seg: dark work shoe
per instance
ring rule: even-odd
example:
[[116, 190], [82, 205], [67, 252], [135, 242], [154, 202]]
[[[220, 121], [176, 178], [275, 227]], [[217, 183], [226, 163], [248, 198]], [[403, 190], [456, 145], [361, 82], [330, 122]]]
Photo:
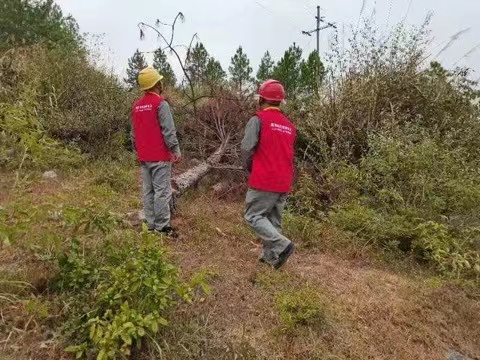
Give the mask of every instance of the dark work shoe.
[[172, 238], [178, 238], [178, 235], [177, 230], [170, 226], [166, 226], [161, 230], [154, 230], [156, 233], [165, 235]]
[[295, 249], [295, 245], [291, 242], [286, 248], [279, 256], [277, 262], [273, 265], [276, 270], [280, 269], [287, 261], [290, 256], [294, 253]]
[[150, 227], [147, 221], [147, 219], [146, 221], [145, 219], [141, 222], [147, 226], [147, 231], [150, 232], [154, 232], [155, 230], [155, 229], [152, 224], [152, 227]]

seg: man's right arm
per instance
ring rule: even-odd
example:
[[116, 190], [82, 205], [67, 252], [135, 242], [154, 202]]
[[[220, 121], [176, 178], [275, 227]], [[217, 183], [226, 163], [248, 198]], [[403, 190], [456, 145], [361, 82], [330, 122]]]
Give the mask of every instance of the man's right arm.
[[255, 151], [257, 145], [259, 141], [261, 125], [260, 119], [256, 116], [253, 116], [248, 122], [246, 126], [244, 138], [243, 139], [241, 145], [242, 160], [244, 168], [249, 172], [251, 172], [252, 168], [253, 155]]

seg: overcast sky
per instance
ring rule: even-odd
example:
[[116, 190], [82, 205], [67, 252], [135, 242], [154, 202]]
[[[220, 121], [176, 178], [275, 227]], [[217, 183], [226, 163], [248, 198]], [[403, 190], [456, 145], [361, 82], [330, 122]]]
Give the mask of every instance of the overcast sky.
[[[295, 41], [307, 54], [316, 48], [315, 36], [309, 37], [301, 34], [301, 30], [315, 29], [316, 4], [322, 7], [322, 16], [338, 25], [339, 32], [347, 34], [351, 24], [357, 24], [363, 0], [277, 0], [138, 0], [134, 1], [104, 0], [56, 0], [62, 9], [76, 18], [82, 32], [101, 35], [101, 50], [104, 61], [119, 74], [124, 73], [128, 59], [137, 48], [146, 52], [154, 50], [160, 44], [153, 33], [147, 33], [147, 39], [140, 42], [137, 25], [141, 21], [154, 23], [157, 18], [165, 22], [170, 22], [180, 10], [185, 16], [185, 23], [178, 25], [175, 43], [188, 44], [192, 35], [196, 32], [209, 52], [218, 59], [226, 70], [237, 47], [241, 44], [250, 59], [255, 72], [263, 53], [268, 49], [276, 60], [280, 58], [284, 51]], [[431, 27], [433, 39], [432, 52], [440, 50], [453, 35], [464, 29], [469, 29], [439, 59], [446, 67], [467, 66], [475, 69], [474, 79], [480, 78], [480, 48], [467, 57], [465, 55], [480, 44], [480, 0], [365, 0], [364, 15], [370, 15], [375, 8], [377, 25], [385, 29], [405, 19], [406, 24], [420, 25], [429, 11], [434, 13]], [[328, 29], [321, 32], [321, 50], [327, 50], [332, 30]], [[172, 60], [172, 65], [179, 69]]]

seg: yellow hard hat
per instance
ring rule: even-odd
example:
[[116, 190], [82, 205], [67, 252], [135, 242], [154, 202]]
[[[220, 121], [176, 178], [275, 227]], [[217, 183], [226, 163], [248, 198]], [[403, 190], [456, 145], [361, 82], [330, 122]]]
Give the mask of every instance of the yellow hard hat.
[[138, 76], [138, 84], [140, 89], [144, 91], [153, 88], [157, 83], [163, 79], [163, 76], [156, 70], [152, 67], [147, 67], [140, 71], [139, 75]]

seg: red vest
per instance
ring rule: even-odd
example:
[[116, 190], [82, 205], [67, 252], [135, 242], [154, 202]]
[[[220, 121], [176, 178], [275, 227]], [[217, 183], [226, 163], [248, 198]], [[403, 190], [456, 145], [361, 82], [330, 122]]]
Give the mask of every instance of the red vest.
[[259, 140], [253, 156], [252, 170], [249, 181], [249, 187], [257, 190], [264, 191], [282, 193], [287, 193], [291, 191], [294, 174], [294, 146], [296, 134], [295, 126], [276, 108], [270, 108], [256, 113], [261, 122], [261, 128]]
[[141, 161], [147, 162], [170, 161], [171, 155], [165, 143], [158, 117], [158, 109], [160, 105], [164, 100], [160, 95], [148, 91], [144, 96], [135, 103], [132, 110], [133, 130], [138, 159]]

